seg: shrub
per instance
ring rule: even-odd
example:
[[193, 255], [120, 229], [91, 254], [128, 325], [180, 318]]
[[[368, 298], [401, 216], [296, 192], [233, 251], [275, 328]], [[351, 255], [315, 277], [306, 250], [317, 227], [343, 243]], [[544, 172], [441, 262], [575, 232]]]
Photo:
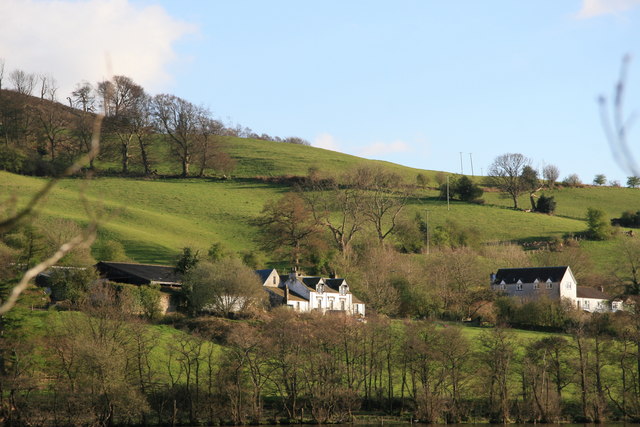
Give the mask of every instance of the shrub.
[[553, 196], [548, 197], [544, 195], [541, 195], [536, 205], [536, 211], [543, 213], [552, 214], [555, 212], [556, 206], [557, 204]]

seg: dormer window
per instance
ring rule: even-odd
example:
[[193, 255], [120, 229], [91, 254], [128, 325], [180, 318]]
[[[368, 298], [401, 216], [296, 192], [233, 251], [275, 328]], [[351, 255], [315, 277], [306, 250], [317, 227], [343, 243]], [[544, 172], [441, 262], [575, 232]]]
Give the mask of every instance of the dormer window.
[[316, 291], [320, 294], [322, 294], [324, 291], [324, 285], [319, 283], [316, 287]]
[[346, 284], [342, 284], [339, 289], [340, 295], [346, 295], [348, 288]]
[[551, 289], [553, 288], [553, 284], [551, 280], [552, 279], [548, 279], [546, 282], [546, 287], [547, 289]]
[[521, 282], [520, 282], [516, 284], [516, 289], [517, 291], [521, 291], [523, 290], [523, 286]]

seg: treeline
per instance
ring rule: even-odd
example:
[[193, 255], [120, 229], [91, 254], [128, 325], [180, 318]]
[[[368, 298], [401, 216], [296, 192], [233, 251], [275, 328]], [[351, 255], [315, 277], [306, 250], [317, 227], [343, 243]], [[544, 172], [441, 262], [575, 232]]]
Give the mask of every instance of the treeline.
[[387, 317], [370, 317], [364, 323], [350, 316], [301, 315], [283, 308], [245, 322], [229, 322], [210, 317], [179, 322], [189, 333], [173, 332], [170, 338], [128, 316], [110, 287], [100, 287], [83, 306], [84, 313], [67, 313], [37, 337], [20, 336], [17, 328], [7, 329], [0, 345], [0, 419], [7, 424], [42, 425], [182, 424], [337, 422], [352, 422], [355, 413], [371, 411], [429, 423], [486, 421], [501, 422], [537, 422], [627, 420], [640, 420], [640, 376], [637, 361], [640, 356], [640, 317], [629, 313], [583, 315], [576, 312], [566, 335], [543, 335], [523, 341], [508, 329], [485, 329], [471, 337], [464, 328], [428, 321], [391, 321]]
[[[99, 160], [120, 163], [119, 168], [111, 168], [110, 172], [125, 175], [133, 173], [149, 176], [157, 173], [158, 163], [168, 161], [184, 176], [194, 175], [202, 176], [207, 173], [228, 174], [235, 168], [235, 162], [222, 148], [224, 137], [232, 136], [307, 145], [307, 141], [298, 137], [281, 138], [255, 132], [239, 125], [226, 125], [214, 117], [209, 110], [170, 94], [151, 95], [141, 86], [128, 77], [120, 76], [93, 84], [86, 82], [78, 83], [63, 105], [59, 100], [59, 88], [55, 79], [48, 75], [38, 75], [15, 69], [4, 77], [4, 61], [0, 58], [0, 169], [16, 173], [43, 176], [57, 175], [79, 156], [90, 151], [97, 113], [105, 114], [101, 135], [101, 152]], [[95, 170], [93, 158], [88, 169]]]

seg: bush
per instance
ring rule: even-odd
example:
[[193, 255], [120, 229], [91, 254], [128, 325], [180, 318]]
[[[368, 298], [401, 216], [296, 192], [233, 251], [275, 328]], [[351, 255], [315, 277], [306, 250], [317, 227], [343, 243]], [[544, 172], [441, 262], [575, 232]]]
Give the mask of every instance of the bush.
[[547, 197], [545, 195], [541, 195], [536, 205], [536, 211], [541, 213], [554, 214], [557, 204], [553, 196]]
[[[483, 193], [482, 189], [470, 179], [466, 176], [462, 176], [449, 184], [449, 196], [461, 201], [472, 202], [480, 199]], [[440, 197], [444, 199], [447, 195], [447, 185], [445, 183], [440, 186]]]

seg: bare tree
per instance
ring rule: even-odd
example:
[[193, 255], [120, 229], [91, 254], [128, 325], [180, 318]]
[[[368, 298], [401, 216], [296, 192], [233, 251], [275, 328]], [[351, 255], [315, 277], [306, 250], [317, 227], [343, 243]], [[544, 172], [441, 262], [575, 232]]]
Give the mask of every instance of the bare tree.
[[58, 88], [56, 80], [50, 75], [44, 74], [40, 74], [37, 78], [40, 82], [40, 99], [42, 100], [47, 99], [51, 101], [55, 101]]
[[401, 177], [396, 174], [386, 171], [380, 168], [372, 168], [364, 167], [356, 170], [351, 178], [351, 185], [358, 187], [364, 190], [362, 197], [362, 213], [367, 220], [374, 226], [378, 240], [382, 243], [384, 239], [394, 232], [396, 228], [398, 216], [405, 206], [407, 202], [408, 194], [402, 187]]
[[75, 89], [72, 94], [71, 98], [73, 107], [80, 109], [85, 112], [93, 112], [95, 105], [95, 99], [94, 90], [88, 82], [85, 81], [77, 84]]
[[203, 108], [197, 118], [199, 124], [197, 138], [197, 143], [194, 151], [197, 162], [199, 166], [199, 177], [204, 176], [205, 170], [209, 168], [216, 169], [216, 159], [221, 151], [219, 146], [220, 144], [219, 137], [222, 133], [223, 125], [218, 121], [210, 117], [210, 113]]
[[203, 113], [202, 109], [191, 103], [181, 98], [167, 94], [160, 94], [153, 98], [154, 115], [157, 121], [159, 130], [167, 135], [172, 146], [172, 152], [180, 160], [182, 167], [182, 176], [185, 177], [189, 175], [189, 169], [191, 164], [198, 138], [197, 139], [200, 123], [200, 117]]
[[530, 165], [530, 159], [519, 153], [507, 153], [496, 157], [489, 169], [488, 174], [491, 184], [497, 187], [511, 197], [514, 205], [514, 209], [518, 209], [518, 198], [525, 190], [525, 182], [522, 178], [522, 174], [525, 167]]
[[259, 304], [264, 294], [258, 279], [253, 270], [243, 264], [240, 260], [232, 258], [224, 258], [214, 263], [202, 262], [188, 271], [185, 277], [184, 283], [189, 303], [194, 312], [206, 312], [226, 316], [233, 312], [242, 313]]
[[145, 97], [144, 89], [127, 76], [116, 76], [110, 81], [105, 81], [98, 83], [98, 91], [102, 98], [104, 103], [103, 107], [105, 112], [105, 130], [109, 133], [115, 135], [117, 139], [120, 151], [122, 169], [122, 173], [125, 174], [129, 172], [129, 161], [131, 157], [130, 151], [132, 142], [136, 133], [135, 119], [134, 118], [138, 113], [135, 108], [140, 105], [140, 99]]
[[354, 237], [364, 229], [366, 219], [363, 212], [363, 197], [365, 190], [359, 186], [349, 184], [349, 176], [345, 176], [346, 185], [341, 185], [333, 180], [315, 180], [307, 191], [300, 193], [308, 204], [316, 220], [330, 231], [336, 246], [341, 253], [347, 254]]
[[68, 139], [68, 130], [70, 123], [70, 114], [58, 104], [49, 102], [45, 100], [40, 100], [38, 105], [34, 107], [35, 116], [39, 132], [42, 137], [47, 143], [52, 162], [56, 158], [60, 145]]
[[553, 188], [560, 175], [559, 169], [554, 165], [548, 165], [543, 168], [543, 177], [546, 181], [549, 188]]
[[264, 206], [260, 217], [255, 220], [255, 224], [261, 227], [261, 243], [264, 248], [276, 252], [284, 253], [289, 256], [292, 263], [297, 267], [300, 263], [300, 259], [315, 244], [314, 239], [319, 232], [319, 224], [313, 216], [302, 199], [296, 193], [287, 193], [281, 199], [268, 201]]
[[22, 70], [13, 70], [9, 75], [9, 80], [13, 85], [13, 89], [17, 92], [21, 94], [27, 95], [31, 95], [35, 87], [36, 81], [36, 75], [28, 73]]

